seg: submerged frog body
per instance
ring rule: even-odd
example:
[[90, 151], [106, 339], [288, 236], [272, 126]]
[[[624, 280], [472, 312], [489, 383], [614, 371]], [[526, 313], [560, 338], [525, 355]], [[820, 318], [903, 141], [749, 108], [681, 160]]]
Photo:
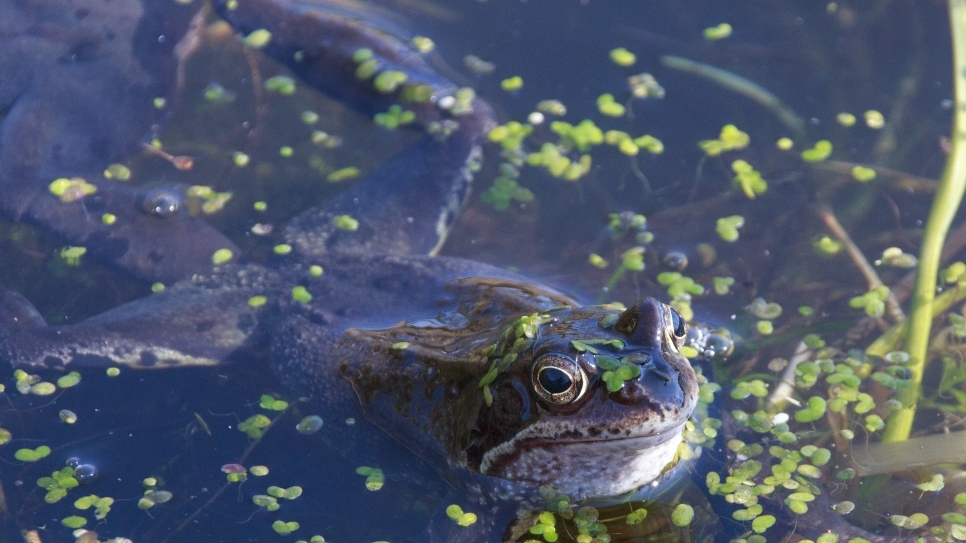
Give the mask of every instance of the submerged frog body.
[[[98, 149], [96, 127], [69, 123], [87, 105], [95, 117], [112, 106], [87, 92], [84, 103], [52, 104], [51, 78], [69, 76], [43, 49], [34, 68], [0, 65], [0, 71], [26, 75], [0, 133], [0, 202], [8, 217], [33, 221], [73, 242], [84, 243], [100, 259], [147, 279], [183, 279], [156, 294], [69, 326], [46, 326], [27, 301], [9, 290], [0, 295], [0, 356], [16, 368], [39, 369], [118, 365], [139, 368], [250, 363], [253, 353], [268, 351], [268, 363], [293, 395], [305, 397], [335, 419], [361, 413], [429, 462], [449, 481], [483, 503], [540, 506], [542, 485], [581, 501], [626, 495], [667, 475], [676, 462], [684, 426], [697, 400], [697, 380], [689, 363], [679, 352], [687, 327], [674, 309], [648, 298], [627, 309], [582, 306], [573, 298], [500, 269], [467, 260], [435, 256], [468, 193], [484, 136], [495, 122], [489, 105], [460, 92], [399, 38], [339, 12], [275, 0], [215, 1], [217, 11], [243, 34], [264, 28], [273, 34], [265, 51], [284, 61], [308, 81], [368, 113], [401, 101], [433, 136], [390, 161], [324, 206], [307, 210], [292, 220], [283, 234], [293, 251], [264, 266], [235, 261], [202, 271], [199, 254], [233, 246], [201, 222], [171, 205], [163, 214], [144, 204], [149, 192], [101, 182], [94, 194], [64, 202], [46, 189], [53, 177], [99, 172], [140, 137], [145, 128], [136, 122]], [[143, 32], [162, 33], [170, 56], [180, 47], [169, 42], [191, 38], [191, 13], [175, 7], [180, 17], [167, 29], [144, 28], [160, 3], [131, 3], [123, 24], [104, 34], [109, 15], [95, 10], [82, 17], [96, 40], [85, 58], [69, 57], [68, 66], [100, 75], [98, 64], [124, 59], [141, 70], [131, 73], [131, 109], [120, 114], [139, 120], [148, 111], [143, 101], [163, 88], [137, 85], [140, 73], [154, 74], [137, 55]], [[358, 50], [369, 50], [377, 72], [405, 73], [407, 83], [394, 92], [376, 91], [370, 78], [358, 77]], [[42, 23], [17, 26], [6, 38], [9, 43], [31, 42], [38, 27], [63, 25], [59, 14], [33, 13]], [[80, 47], [69, 33], [40, 36], [60, 57]], [[359, 220], [357, 231], [340, 230], [333, 219], [346, 213]], [[83, 157], [76, 172], [54, 155], [65, 150]], [[169, 87], [177, 67], [167, 62], [156, 69]], [[124, 218], [115, 229], [98, 221], [102, 211]], [[176, 239], [187, 235], [202, 242], [180, 252]], [[476, 539], [489, 539], [487, 518]]]

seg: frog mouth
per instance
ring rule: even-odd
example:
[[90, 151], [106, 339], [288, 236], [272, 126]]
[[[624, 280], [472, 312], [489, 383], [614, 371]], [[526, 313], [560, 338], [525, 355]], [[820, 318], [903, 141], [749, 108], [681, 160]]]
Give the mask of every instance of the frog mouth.
[[683, 434], [686, 422], [666, 429], [652, 432], [627, 435], [621, 435], [601, 433], [597, 436], [568, 437], [564, 436], [557, 438], [543, 438], [533, 437], [525, 441], [537, 446], [544, 446], [576, 444], [590, 444], [621, 443], [638, 445], [645, 448], [663, 444]]

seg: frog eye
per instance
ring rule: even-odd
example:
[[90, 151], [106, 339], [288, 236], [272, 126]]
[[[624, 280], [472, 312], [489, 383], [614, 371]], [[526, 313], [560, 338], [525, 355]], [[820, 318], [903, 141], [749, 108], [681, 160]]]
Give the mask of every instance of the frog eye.
[[146, 193], [142, 201], [142, 207], [144, 211], [150, 215], [161, 217], [166, 217], [175, 214], [182, 205], [182, 197], [176, 191], [165, 188], [157, 188], [151, 190]]
[[581, 397], [586, 390], [587, 379], [582, 369], [577, 362], [566, 356], [557, 354], [550, 354], [541, 357], [534, 363], [532, 377], [534, 390], [541, 399], [554, 406], [564, 406], [572, 403]]
[[679, 348], [683, 345], [687, 335], [687, 325], [685, 319], [674, 309], [669, 307], [672, 339], [675, 345]]

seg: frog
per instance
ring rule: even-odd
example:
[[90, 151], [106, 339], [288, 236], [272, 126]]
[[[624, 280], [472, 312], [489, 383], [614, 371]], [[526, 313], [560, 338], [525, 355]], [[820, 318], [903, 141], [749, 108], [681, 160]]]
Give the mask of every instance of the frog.
[[[387, 162], [331, 200], [294, 216], [281, 235], [289, 252], [266, 263], [246, 262], [231, 242], [179, 206], [177, 192], [160, 201], [150, 191], [98, 179], [92, 192], [67, 201], [47, 189], [53, 178], [90, 177], [133, 148], [157, 119], [155, 98], [177, 87], [177, 57], [196, 36], [200, 12], [169, 1], [144, 0], [110, 8], [96, 2], [50, 12], [7, 6], [19, 19], [7, 40], [26, 50], [40, 40], [29, 69], [16, 64], [0, 68], [24, 79], [4, 96], [11, 105], [2, 127], [3, 209], [8, 218], [31, 222], [89, 250], [96, 258], [145, 280], [170, 282], [163, 291], [70, 325], [47, 325], [27, 300], [7, 288], [0, 295], [0, 358], [17, 370], [40, 371], [110, 366], [142, 370], [257, 363], [265, 364], [293, 397], [304, 398], [331, 419], [363, 416], [431, 464], [451, 484], [491, 510], [539, 506], [542, 486], [581, 501], [627, 495], [672, 476], [683, 441], [684, 428], [697, 400], [697, 377], [680, 350], [687, 333], [685, 320], [669, 306], [648, 297], [626, 308], [587, 306], [561, 291], [488, 264], [437, 254], [467, 198], [487, 133], [496, 124], [492, 107], [441, 75], [407, 42], [352, 13], [314, 4], [275, 0], [215, 1], [214, 9], [243, 36], [265, 30], [272, 36], [262, 51], [288, 64], [304, 81], [370, 115], [399, 103], [413, 111], [426, 139]], [[473, 530], [429, 528], [430, 541], [499, 539], [499, 514], [482, 519]], [[363, 67], [404, 75], [406, 83], [390, 93], [373, 85], [379, 75], [360, 76]], [[58, 88], [51, 80], [79, 78], [71, 69], [98, 77], [85, 79], [92, 88]], [[99, 142], [106, 112], [126, 120]], [[82, 106], [91, 106], [93, 122], [71, 125]], [[356, 218], [359, 227], [347, 231], [337, 223], [344, 215]], [[215, 251], [232, 255], [228, 262], [211, 263]], [[105, 91], [107, 87], [126, 89], [123, 101]], [[98, 219], [107, 212], [119, 219], [111, 225]]]
[[[198, 5], [161, 0], [113, 1], [109, 9], [96, 1], [37, 12], [6, 4], [12, 28], [4, 39], [31, 54], [0, 65], [1, 78], [0, 103], [8, 110], [0, 131], [0, 212], [12, 220], [28, 221], [87, 248], [99, 260], [144, 280], [166, 282], [164, 290], [71, 325], [47, 325], [27, 299], [8, 289], [0, 289], [0, 360], [18, 370], [42, 371], [111, 366], [141, 371], [230, 364], [264, 364], [293, 398], [301, 398], [335, 421], [362, 417], [415, 453], [482, 514], [474, 526], [459, 526], [441, 513], [428, 525], [423, 541], [498, 541], [520, 536], [510, 521], [524, 510], [540, 510], [550, 495], [590, 504], [648, 496], [687, 474], [685, 430], [698, 402], [699, 375], [682, 352], [689, 326], [674, 308], [648, 297], [628, 306], [592, 305], [552, 287], [492, 265], [438, 254], [469, 195], [495, 115], [490, 105], [442, 75], [403, 38], [374, 23], [367, 13], [340, 5], [276, 0], [214, 0], [214, 10], [244, 37], [265, 31], [270, 37], [261, 49], [287, 66], [304, 81], [369, 115], [402, 103], [426, 137], [330, 200], [292, 218], [280, 236], [287, 251], [263, 263], [245, 261], [232, 241], [182, 207], [180, 189], [155, 191], [92, 178], [151, 134], [165, 113], [156, 100], [177, 91], [180, 67], [204, 19]], [[96, 190], [68, 201], [50, 192], [48, 183], [58, 177], [89, 177]], [[373, 85], [378, 73], [404, 74], [405, 84], [387, 91]], [[50, 81], [85, 79], [81, 88], [62, 89]], [[92, 104], [93, 118], [82, 125], [72, 115]], [[114, 115], [124, 121], [104, 138], [103, 128]], [[357, 228], [340, 228], [339, 218], [348, 216], [359, 222]], [[226, 251], [230, 258], [213, 265], [211, 254]], [[112, 225], [100, 220], [105, 213], [118, 218]], [[124, 101], [108, 90], [123, 88]]]

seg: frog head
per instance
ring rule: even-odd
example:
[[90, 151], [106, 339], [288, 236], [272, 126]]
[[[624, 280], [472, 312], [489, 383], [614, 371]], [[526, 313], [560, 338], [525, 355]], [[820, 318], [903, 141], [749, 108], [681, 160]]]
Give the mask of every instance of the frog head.
[[649, 297], [622, 311], [611, 306], [571, 308], [523, 318], [510, 327], [488, 353], [490, 368], [479, 383], [484, 395], [467, 455], [468, 466], [482, 474], [531, 486], [548, 486], [575, 499], [612, 497], [631, 492], [656, 481], [675, 464], [684, 426], [696, 404], [698, 392], [697, 378], [689, 362], [679, 351], [687, 335], [685, 320], [671, 307]]

